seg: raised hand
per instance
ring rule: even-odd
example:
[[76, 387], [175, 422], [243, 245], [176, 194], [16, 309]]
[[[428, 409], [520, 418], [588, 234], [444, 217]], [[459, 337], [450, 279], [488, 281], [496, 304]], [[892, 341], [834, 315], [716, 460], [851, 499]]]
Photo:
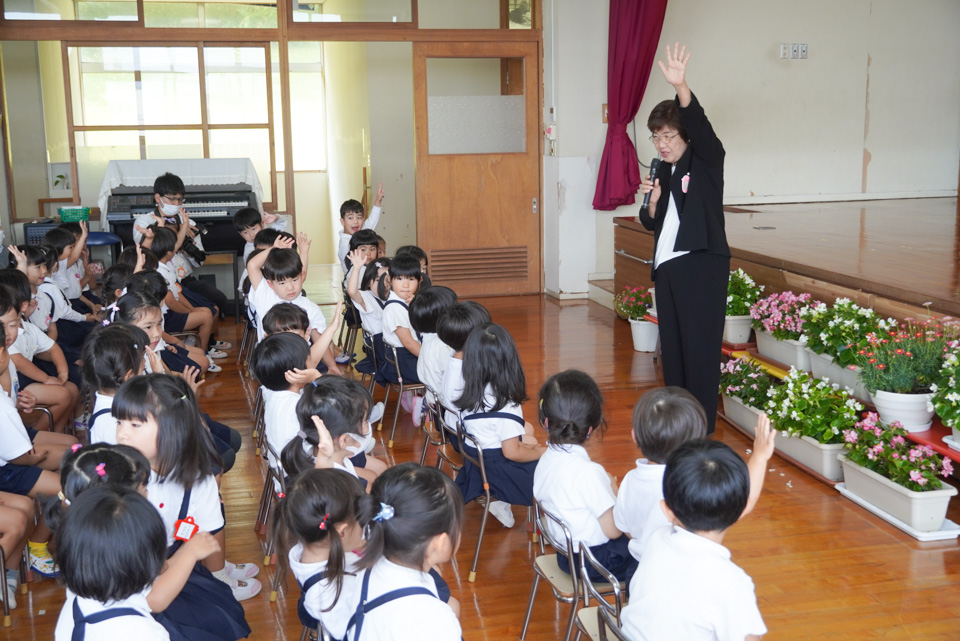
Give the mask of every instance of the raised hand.
[[349, 258], [351, 265], [355, 266], [359, 266], [366, 265], [369, 261], [367, 255], [358, 248], [348, 253], [347, 258]]
[[773, 454], [774, 450], [774, 444], [776, 432], [771, 425], [768, 415], [762, 412], [758, 418], [755, 433], [754, 446], [752, 456], [759, 456], [764, 460], [769, 460]]
[[272, 247], [282, 249], [288, 249], [292, 248], [296, 241], [292, 238], [283, 236], [279, 236], [274, 242]]
[[26, 273], [27, 267], [27, 259], [24, 252], [14, 245], [9, 245], [8, 248], [9, 253], [15, 258], [17, 264], [16, 267], [20, 272]]
[[376, 197], [374, 201], [374, 206], [381, 206], [384, 197], [384, 193], [381, 181], [378, 185], [378, 189]]
[[[136, 257], [136, 261], [133, 273], [137, 273], [143, 270], [145, 265], [145, 257], [143, 253], [142, 248], [140, 244], [135, 244]], [[151, 235], [153, 233], [151, 230]]]
[[321, 377], [321, 375], [319, 371], [315, 369], [302, 369], [294, 368], [294, 369], [286, 371], [284, 375], [286, 381], [292, 385], [300, 385], [302, 386], [311, 383]]
[[297, 235], [297, 246], [299, 251], [304, 254], [307, 254], [311, 245], [311, 241], [306, 233], [301, 231]]
[[318, 469], [332, 467], [332, 459], [334, 451], [334, 446], [332, 438], [328, 430], [321, 419], [314, 414], [311, 418], [318, 433], [318, 439], [316, 465]]
[[667, 82], [676, 88], [685, 85], [685, 76], [686, 66], [690, 56], [686, 51], [685, 45], [681, 48], [679, 42], [675, 42], [672, 52], [669, 44], [666, 48], [666, 55], [667, 61], [666, 65], [661, 61], [657, 62]]

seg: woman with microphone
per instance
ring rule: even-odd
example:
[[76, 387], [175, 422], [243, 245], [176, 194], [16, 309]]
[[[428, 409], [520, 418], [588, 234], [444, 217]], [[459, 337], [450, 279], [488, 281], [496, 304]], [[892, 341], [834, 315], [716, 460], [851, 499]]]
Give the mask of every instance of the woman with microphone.
[[651, 279], [654, 281], [665, 385], [684, 387], [699, 400], [706, 412], [709, 433], [714, 432], [719, 381], [719, 368], [730, 264], [730, 253], [725, 234], [722, 205], [724, 149], [696, 98], [686, 83], [685, 73], [690, 54], [676, 42], [673, 48], [667, 47], [667, 64], [657, 61], [665, 79], [676, 91], [676, 99], [663, 101], [654, 107], [648, 119], [650, 138], [662, 160], [654, 175], [642, 180], [641, 192], [650, 195], [648, 208], [641, 208], [638, 219], [646, 229], [654, 231], [655, 247]]

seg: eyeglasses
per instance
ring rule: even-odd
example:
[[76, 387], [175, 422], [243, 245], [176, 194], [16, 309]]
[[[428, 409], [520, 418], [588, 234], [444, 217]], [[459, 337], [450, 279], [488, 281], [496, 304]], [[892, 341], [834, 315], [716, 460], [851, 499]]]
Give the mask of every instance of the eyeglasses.
[[169, 196], [163, 195], [165, 196], [161, 196], [161, 199], [168, 201], [170, 204], [179, 205], [184, 205], [185, 201], [184, 197], [180, 196]]
[[663, 134], [655, 134], [651, 135], [648, 139], [655, 144], [656, 144], [662, 141], [668, 143], [672, 142], [673, 139], [677, 137], [680, 133], [667, 133]]

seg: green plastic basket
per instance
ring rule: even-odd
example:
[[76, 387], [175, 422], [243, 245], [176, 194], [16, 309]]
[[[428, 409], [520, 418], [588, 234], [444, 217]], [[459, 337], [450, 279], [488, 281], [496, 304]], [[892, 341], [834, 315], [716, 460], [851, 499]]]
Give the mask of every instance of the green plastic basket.
[[65, 208], [59, 208], [58, 211], [62, 222], [70, 222], [89, 221], [90, 207], [67, 207]]

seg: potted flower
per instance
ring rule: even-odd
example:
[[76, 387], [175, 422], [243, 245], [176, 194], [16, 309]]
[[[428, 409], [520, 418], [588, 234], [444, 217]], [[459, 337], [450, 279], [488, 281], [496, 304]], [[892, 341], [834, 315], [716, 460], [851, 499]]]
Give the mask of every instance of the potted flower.
[[960, 377], [960, 341], [951, 341], [948, 345], [948, 350], [943, 359], [938, 381], [931, 385], [931, 391], [933, 395], [932, 403], [936, 414], [940, 417], [944, 425], [951, 429], [954, 449], [960, 449], [960, 386], [956, 383]]
[[782, 385], [768, 390], [768, 398], [764, 408], [775, 428], [791, 438], [778, 439], [776, 447], [782, 453], [832, 481], [840, 481], [843, 475], [837, 456], [843, 448], [843, 430], [853, 427], [863, 406], [838, 384], [814, 378], [807, 372], [791, 369]]
[[804, 322], [799, 311], [809, 305], [817, 305], [809, 293], [795, 294], [792, 290], [773, 294], [760, 300], [750, 308], [750, 314], [757, 337], [757, 348], [761, 355], [767, 356], [786, 365], [802, 370], [810, 370], [809, 354], [803, 344], [799, 342]]
[[852, 390], [854, 395], [861, 400], [870, 401], [869, 394], [859, 380], [859, 368], [856, 364], [857, 352], [868, 345], [866, 338], [868, 334], [886, 331], [896, 326], [896, 320], [880, 318], [872, 309], [861, 307], [847, 298], [838, 298], [830, 308], [822, 302], [801, 309], [800, 315], [804, 322], [800, 341], [805, 344], [810, 353], [811, 371], [816, 378], [827, 378]]
[[876, 413], [871, 412], [853, 427], [844, 431], [846, 453], [840, 455], [844, 470], [846, 489], [851, 493], [899, 520], [914, 530], [925, 532], [940, 530], [945, 516], [950, 498], [958, 493], [956, 488], [942, 483], [938, 475], [948, 477], [953, 473], [952, 461], [948, 458], [941, 459], [931, 448], [906, 440], [906, 430], [897, 422], [884, 426]]
[[634, 347], [635, 351], [650, 352], [655, 351], [658, 335], [658, 328], [656, 324], [644, 319], [652, 304], [652, 297], [647, 289], [643, 287], [634, 287], [626, 286], [624, 290], [614, 297], [614, 309], [618, 316], [630, 321]]
[[721, 364], [720, 390], [725, 416], [753, 436], [757, 421], [768, 396], [768, 390], [779, 381], [766, 373], [760, 366], [747, 358], [736, 358]]
[[868, 346], [857, 351], [857, 363], [861, 368], [860, 379], [870, 394], [883, 423], [899, 421], [908, 432], [925, 431], [931, 427], [933, 414], [933, 387], [939, 378], [945, 354], [951, 342], [960, 338], [960, 331], [955, 323], [933, 319], [921, 322], [908, 319], [891, 331], [868, 335]]
[[731, 272], [729, 277], [726, 313], [723, 340], [729, 343], [742, 344], [749, 342], [752, 329], [751, 322], [750, 309], [759, 299], [764, 287], [756, 284], [750, 276], [740, 268]]

